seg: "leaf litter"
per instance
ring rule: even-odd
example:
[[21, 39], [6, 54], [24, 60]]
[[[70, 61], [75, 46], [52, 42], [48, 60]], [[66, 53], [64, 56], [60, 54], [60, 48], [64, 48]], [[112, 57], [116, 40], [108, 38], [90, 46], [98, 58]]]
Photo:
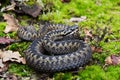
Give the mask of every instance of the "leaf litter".
[[14, 39], [4, 37], [0, 37], [0, 44], [9, 44], [15, 41], [14, 40]]
[[[20, 52], [14, 52], [9, 50], [7, 51], [3, 51], [4, 54], [3, 54], [1, 58], [2, 58], [2, 61], [1, 66], [4, 68], [3, 66], [6, 65], [4, 63], [11, 61], [12, 62], [16, 62], [24, 64], [26, 63], [24, 58], [22, 58], [20, 54], [18, 53]], [[84, 35], [85, 33], [84, 41], [86, 42], [95, 41], [98, 45], [99, 43], [99, 42], [103, 40], [105, 36], [105, 35], [107, 32], [106, 33], [106, 28], [104, 29], [103, 30], [104, 33], [103, 34], [99, 33], [100, 34], [96, 35], [93, 34], [92, 30], [90, 30], [86, 28], [84, 30], [83, 28]], [[8, 14], [3, 15], [6, 17], [4, 17], [7, 22], [7, 23], [9, 27], [10, 28], [6, 27], [6, 29], [9, 29], [6, 33], [13, 31], [17, 31], [18, 27], [19, 27], [18, 22], [14, 17], [10, 17], [12, 16]], [[102, 52], [102, 48], [97, 46], [91, 46], [93, 52], [101, 53]], [[12, 22], [14, 26], [15, 24], [14, 29], [12, 25], [11, 27], [11, 24]], [[14, 21], [10, 22], [11, 18], [13, 20]], [[1, 43], [4, 43], [2, 41], [1, 39]], [[96, 41], [96, 36], [97, 36], [97, 40]], [[9, 39], [8, 42], [9, 44]], [[6, 42], [7, 44], [7, 41]]]
[[6, 51], [0, 51], [0, 57], [4, 63], [5, 62], [9, 61], [21, 63], [25, 64], [26, 63], [23, 58], [18, 51], [14, 52], [10, 50]]
[[120, 56], [116, 55], [111, 55], [107, 57], [106, 56], [105, 63], [107, 65], [116, 65], [120, 64]]
[[14, 52], [10, 50], [6, 51], [4, 51], [0, 50], [0, 69], [1, 73], [3, 69], [4, 71], [4, 67], [5, 69], [7, 64], [9, 62], [15, 62], [19, 63], [26, 64], [26, 62], [24, 58], [20, 55], [18, 51]]
[[[24, 64], [25, 64], [24, 60], [23, 62], [20, 60], [23, 58], [20, 58], [21, 56], [20, 57], [19, 52], [15, 52], [11, 51], [7, 50], [9, 51], [2, 51], [2, 53], [5, 53], [1, 56], [3, 57], [0, 56], [2, 59], [0, 59], [0, 67], [4, 67], [6, 62], [10, 61], [13, 62], [18, 62], [18, 63], [22, 62]], [[3, 16], [6, 21], [7, 21], [7, 25], [5, 30], [3, 31], [6, 33], [14, 31], [17, 31], [17, 29], [19, 26], [18, 21], [12, 16], [8, 14], [4, 14]], [[87, 42], [88, 42], [88, 39], [87, 38], [92, 38], [92, 40], [96, 40], [97, 44], [98, 43], [104, 39], [102, 38], [104, 38], [106, 33], [107, 33], [105, 28], [103, 31], [103, 33], [100, 37], [99, 33], [97, 36], [91, 33], [92, 32], [88, 29], [84, 29], [85, 35], [86, 37], [88, 37], [83, 39]], [[107, 64], [111, 64], [115, 65], [120, 63], [120, 57], [119, 56], [111, 55], [112, 56], [108, 56], [105, 60], [106, 65]], [[101, 47], [91, 46], [93, 52], [99, 52], [97, 53], [102, 52], [102, 48]], [[39, 15], [39, 10], [38, 12], [34, 14], [29, 14], [34, 11], [31, 10], [31, 12], [25, 12], [26, 10], [24, 12], [27, 14], [31, 15], [31, 16], [35, 17]], [[74, 19], [70, 21], [75, 22], [79, 22], [87, 18], [80, 19], [82, 18], [72, 18]], [[8, 43], [10, 43], [8, 39], [8, 41], [3, 41], [3, 39], [1, 39], [1, 43], [5, 43], [3, 42]], [[28, 11], [30, 8], [27, 7]], [[62, 1], [66, 1], [68, 0], [64, 0]], [[24, 7], [23, 10], [25, 9]], [[9, 57], [12, 56], [14, 57]], [[19, 59], [16, 59], [17, 58]]]
[[1, 11], [2, 12], [11, 10], [15, 10], [15, 6], [16, 4], [13, 0], [9, 2], [12, 4], [2, 8]]
[[19, 26], [18, 22], [19, 21], [12, 16], [13, 15], [7, 14], [3, 14], [4, 20], [6, 20], [7, 25], [6, 26], [4, 32], [7, 33], [15, 31], [17, 31]]

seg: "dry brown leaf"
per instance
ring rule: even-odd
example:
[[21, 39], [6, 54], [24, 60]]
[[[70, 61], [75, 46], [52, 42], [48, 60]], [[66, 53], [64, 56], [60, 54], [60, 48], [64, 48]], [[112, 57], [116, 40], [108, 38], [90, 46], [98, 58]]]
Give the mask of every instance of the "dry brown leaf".
[[85, 42], [89, 42], [90, 38], [93, 39], [93, 35], [92, 35], [91, 31], [86, 28], [82, 31], [84, 31], [84, 36], [85, 34], [84, 38]]
[[110, 56], [108, 56], [105, 60], [105, 64], [117, 65], [120, 64], [120, 56], [112, 55]]
[[25, 58], [22, 57], [21, 60], [22, 64], [26, 64], [26, 62]]
[[3, 53], [0, 49], [0, 59]]
[[111, 56], [108, 56], [105, 60], [105, 64], [112, 64]]
[[4, 37], [0, 37], [0, 44], [9, 44], [14, 41], [13, 39]]
[[18, 22], [12, 15], [8, 14], [3, 14], [4, 19], [5, 19], [7, 24], [5, 29], [4, 32], [6, 33], [10, 32], [17, 31], [19, 26]]
[[11, 1], [11, 5], [9, 5], [5, 7], [4, 6], [1, 10], [1, 12], [5, 11], [14, 10], [16, 3], [13, 1]]
[[22, 58], [20, 54], [18, 53], [20, 52], [15, 52], [8, 50], [9, 51], [4, 51], [2, 52], [1, 50], [0, 56], [3, 62], [5, 62], [9, 61], [21, 63], [21, 61], [24, 65], [26, 63], [24, 59], [23, 60], [23, 56]]
[[90, 29], [89, 31], [86, 27], [84, 30], [85, 35], [89, 37], [93, 38], [93, 35], [90, 33]]
[[27, 80], [25, 79], [19, 79], [19, 77], [14, 74], [13, 74], [8, 71], [5, 72], [0, 74], [0, 80]]
[[34, 5], [30, 7], [30, 6], [23, 5], [21, 6], [21, 10], [25, 13], [30, 15], [31, 16], [35, 18], [38, 16], [39, 16], [40, 13], [42, 9], [42, 7], [36, 4], [34, 4]]
[[91, 46], [92, 52], [102, 53], [101, 52], [103, 51], [102, 48], [93, 46]]
[[4, 66], [4, 65], [1, 58], [0, 61], [0, 68], [3, 68]]
[[3, 63], [1, 58], [0, 61], [0, 72], [6, 71], [8, 68], [8, 64], [7, 63]]

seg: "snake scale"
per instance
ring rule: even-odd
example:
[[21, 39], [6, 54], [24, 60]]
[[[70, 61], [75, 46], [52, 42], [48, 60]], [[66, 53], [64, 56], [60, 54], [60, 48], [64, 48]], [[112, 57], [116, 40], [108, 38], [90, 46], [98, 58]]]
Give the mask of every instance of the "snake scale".
[[27, 64], [28, 65], [36, 70], [36, 71], [41, 72], [56, 72], [69, 70], [78, 68], [83, 66], [88, 62], [90, 61], [92, 55], [91, 52], [90, 46], [86, 43], [79, 39], [79, 35], [78, 26], [69, 26], [61, 24], [53, 24], [47, 23], [45, 24], [40, 26], [40, 27], [37, 31], [33, 26], [23, 27], [19, 27], [18, 32], [17, 30], [18, 37], [24, 40], [33, 41], [31, 45], [29, 46], [27, 50], [24, 51], [24, 53]]

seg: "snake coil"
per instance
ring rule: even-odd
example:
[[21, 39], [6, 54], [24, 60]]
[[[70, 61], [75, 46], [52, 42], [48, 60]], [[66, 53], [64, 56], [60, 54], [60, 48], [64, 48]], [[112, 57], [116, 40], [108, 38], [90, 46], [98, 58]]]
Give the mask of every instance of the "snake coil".
[[79, 37], [78, 26], [68, 26], [60, 24], [46, 24], [41, 27], [43, 28], [39, 28], [37, 31], [33, 26], [25, 27], [20, 27], [17, 32], [19, 38], [26, 40], [33, 41], [31, 45], [29, 47], [24, 53], [26, 61], [29, 66], [33, 68], [37, 71], [42, 72], [55, 72], [69, 70], [73, 69], [78, 68], [85, 65], [89, 60], [90, 62], [91, 56], [91, 50], [89, 45], [78, 38]]

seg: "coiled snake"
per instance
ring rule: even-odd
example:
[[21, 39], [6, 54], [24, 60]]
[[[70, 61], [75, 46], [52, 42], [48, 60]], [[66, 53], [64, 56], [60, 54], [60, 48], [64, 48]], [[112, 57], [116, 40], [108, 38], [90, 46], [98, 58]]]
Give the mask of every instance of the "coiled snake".
[[33, 41], [31, 45], [29, 47], [24, 53], [26, 61], [29, 66], [33, 68], [37, 71], [42, 72], [55, 72], [69, 70], [73, 69], [78, 68], [86, 64], [91, 58], [91, 50], [89, 46], [89, 45], [84, 42], [80, 40], [79, 41], [79, 37], [78, 26], [68, 26], [60, 24], [45, 24], [41, 26], [43, 28], [39, 28], [37, 31], [33, 26], [25, 27], [20, 27], [17, 32], [17, 33], [20, 38], [25, 40], [29, 40]]

